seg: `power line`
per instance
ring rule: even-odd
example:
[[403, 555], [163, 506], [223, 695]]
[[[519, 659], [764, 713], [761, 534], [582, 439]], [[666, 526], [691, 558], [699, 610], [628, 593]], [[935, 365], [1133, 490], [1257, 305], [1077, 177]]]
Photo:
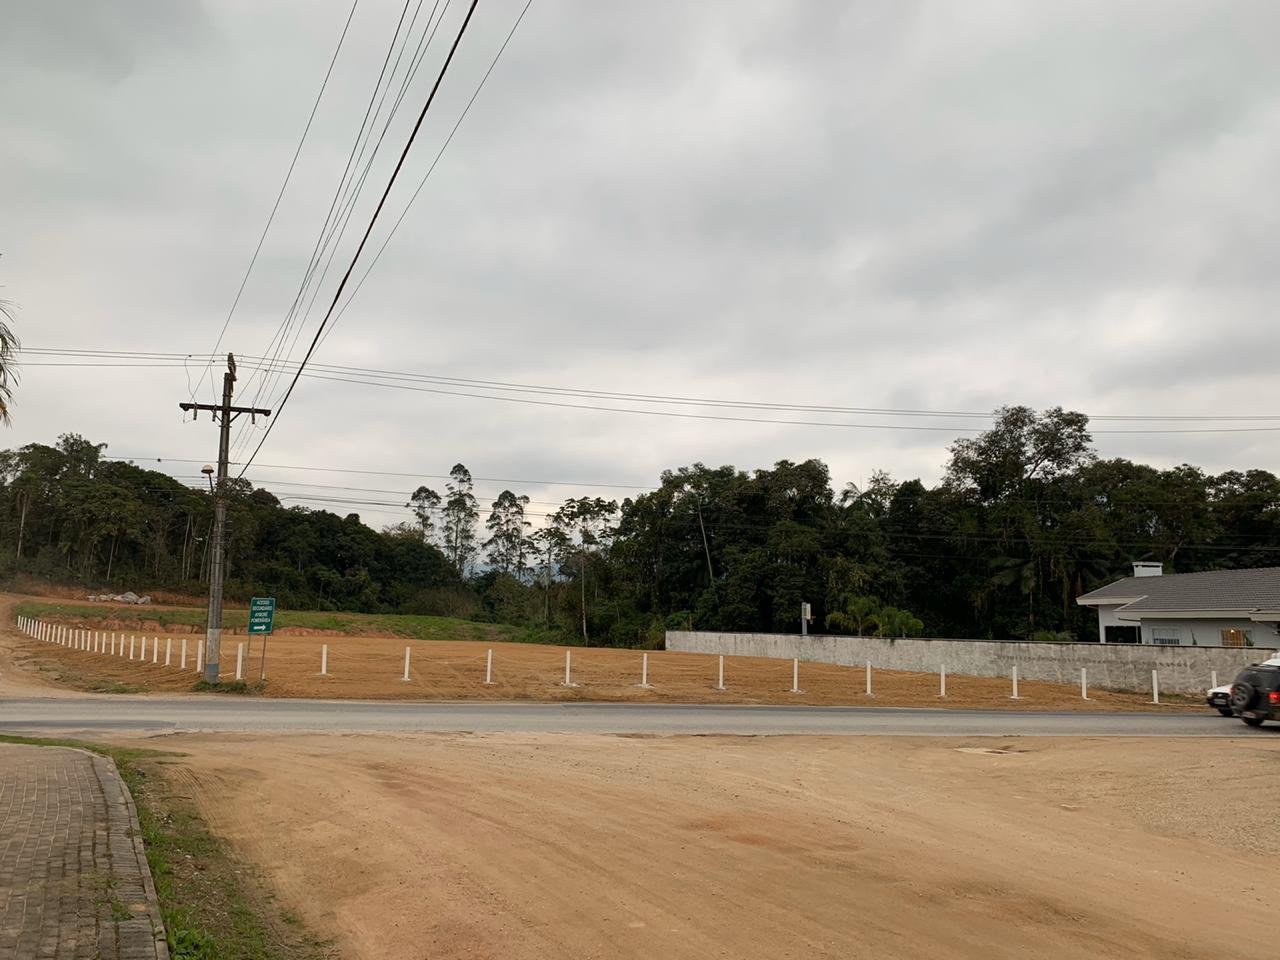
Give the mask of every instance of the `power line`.
[[[279, 358], [306, 291], [314, 276], [314, 272], [332, 238], [331, 220], [336, 228], [335, 211], [349, 187], [348, 179], [357, 160], [357, 152], [365, 136], [366, 128], [372, 123], [371, 114], [403, 25], [411, 0], [405, 0], [372, 91], [345, 163], [344, 168], [305, 268], [302, 281], [286, 313], [265, 349], [275, 359]], [[265, 379], [265, 375], [254, 396], [254, 403], [261, 402]], [[245, 385], [246, 390], [251, 386], [253, 375]], [[235, 441], [238, 445], [240, 437], [239, 432]]]
[[[218, 336], [212, 354], [217, 354], [230, 322], [240, 300], [291, 178], [342, 47], [360, 0], [354, 0], [331, 58], [292, 159], [246, 270]], [[211, 371], [212, 363], [211, 359], [204, 367], [200, 378], [190, 393], [190, 399], [194, 402], [195, 395]]]
[[[365, 385], [397, 386], [399, 382], [473, 387], [502, 392], [657, 404], [752, 410], [813, 412], [883, 416], [954, 418], [994, 420], [998, 413], [941, 409], [889, 408], [827, 404], [798, 404], [767, 401], [634, 393], [408, 372], [330, 364], [313, 363], [303, 375], [319, 378], [322, 373], [343, 377], [343, 381]], [[1280, 422], [1279, 414], [1180, 415], [1088, 414], [1089, 421], [1244, 423]], [[267, 357], [244, 356], [239, 361], [245, 367], [264, 366], [296, 371], [299, 365], [289, 361], [275, 361]], [[121, 352], [74, 351], [75, 355], [87, 357], [102, 355], [143, 356], [157, 360], [168, 359], [175, 365], [186, 354], [125, 354]], [[1161, 433], [1173, 431], [1152, 429], [1140, 430], [1091, 430], [1092, 433]], [[503, 399], [482, 394], [452, 393], [484, 399]], [[1229, 428], [1215, 428], [1199, 432], [1223, 432]], [[936, 430], [955, 430], [953, 426], [932, 427]], [[47, 353], [43, 350], [24, 350], [23, 353]], [[1277, 429], [1253, 427], [1249, 431]], [[591, 409], [619, 410], [587, 407]]]
[[335, 318], [334, 322], [321, 340], [322, 344], [356, 297], [369, 275], [376, 265], [422, 190], [474, 104], [534, 0], [526, 0], [525, 4], [454, 125], [384, 240]]
[[281, 400], [275, 409], [276, 413], [263, 436], [241, 470], [240, 477], [247, 470], [279, 421], [280, 414], [290, 398], [297, 383], [339, 301], [349, 279], [408, 155], [413, 143], [474, 14], [478, 0], [471, 0], [466, 16], [455, 38], [443, 65], [385, 188], [361, 240], [310, 345]]

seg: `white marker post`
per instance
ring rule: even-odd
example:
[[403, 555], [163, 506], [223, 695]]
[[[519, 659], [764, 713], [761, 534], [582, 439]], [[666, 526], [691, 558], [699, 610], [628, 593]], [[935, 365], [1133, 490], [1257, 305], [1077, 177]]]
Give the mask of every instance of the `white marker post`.
[[493, 685], [492, 676], [493, 654], [492, 648], [487, 649], [486, 662], [486, 674], [485, 685]]
[[406, 646], [405, 651], [404, 664], [404, 668], [402, 680], [407, 683], [410, 679], [410, 654], [411, 648]]
[[1153, 698], [1151, 702], [1155, 704], [1160, 704], [1159, 692], [1158, 670], [1152, 669], [1152, 692]]
[[940, 687], [939, 698], [946, 698], [946, 684], [947, 678], [946, 667], [945, 664], [940, 667]]
[[721, 690], [725, 690], [724, 681], [724, 656], [720, 655], [718, 659], [718, 680], [716, 689]]
[[642, 673], [640, 687], [646, 689], [650, 688], [650, 684], [648, 682], [648, 652], [642, 654]]
[[203, 673], [204, 643], [198, 640], [196, 646], [197, 654], [195, 671], [198, 675]]
[[134, 635], [131, 635], [130, 638], [128, 659], [131, 661], [135, 659], [135, 649], [136, 639]]
[[798, 685], [798, 658], [793, 658], [793, 684], [790, 692], [794, 694], [801, 692]]
[[1012, 668], [1012, 696], [1009, 698], [1016, 700], [1021, 698], [1019, 695], [1019, 678], [1017, 665], [1015, 664]]
[[185, 636], [182, 641], [180, 667], [184, 672], [187, 668], [188, 648], [187, 639]]
[[237, 653], [235, 681], [242, 681], [243, 677], [244, 642], [237, 643]]
[[152, 664], [158, 664], [158, 649], [159, 645], [158, 643], [159, 637], [153, 637], [152, 648]]
[[144, 662], [147, 657], [147, 639], [144, 634], [141, 642], [139, 659]]
[[166, 638], [166, 654], [164, 663], [165, 667], [170, 667], [172, 655], [172, 638]]
[[571, 679], [571, 650], [566, 649], [565, 654], [565, 672], [563, 686], [568, 687], [573, 686]]
[[1219, 685], [1218, 682], [1218, 676], [1216, 670], [1212, 670], [1211, 673], [1211, 688], [1215, 688]]
[[328, 676], [327, 666], [328, 652], [327, 644], [322, 644], [321, 659], [321, 665], [320, 676]]
[[1087, 677], [1087, 668], [1082, 667], [1080, 671], [1080, 682], [1081, 696], [1082, 700], [1089, 700], [1088, 694]]
[[868, 660], [865, 665], [865, 695], [868, 697], [874, 697], [872, 686], [872, 666], [870, 661]]

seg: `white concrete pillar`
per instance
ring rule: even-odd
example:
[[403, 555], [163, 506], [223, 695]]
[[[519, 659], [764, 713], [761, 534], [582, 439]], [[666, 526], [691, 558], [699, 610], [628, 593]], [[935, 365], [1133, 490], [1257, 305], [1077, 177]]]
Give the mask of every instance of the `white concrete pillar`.
[[197, 641], [196, 648], [197, 654], [195, 672], [199, 675], [203, 673], [203, 663], [205, 644], [202, 638]]
[[1087, 675], [1087, 668], [1081, 666], [1080, 675], [1080, 682], [1081, 696], [1082, 700], [1089, 700], [1088, 694]]
[[872, 666], [870, 661], [868, 660], [865, 665], [865, 695], [868, 697], [873, 697], [872, 678]]
[[166, 652], [164, 664], [167, 668], [171, 665], [172, 651], [172, 638], [166, 638]]
[[152, 637], [152, 664], [158, 664], [159, 637]]
[[410, 659], [411, 647], [405, 646], [404, 667], [402, 680], [406, 682], [410, 680]]
[[486, 660], [486, 674], [484, 683], [487, 685], [492, 685], [493, 650], [490, 647], [487, 651]]
[[1160, 704], [1159, 693], [1159, 687], [1158, 670], [1154, 669], [1151, 672], [1152, 692], [1153, 696], [1152, 703], [1156, 704]]
[[572, 686], [571, 677], [571, 650], [566, 649], [565, 654], [565, 672], [563, 685], [567, 687]]
[[947, 676], [945, 663], [940, 668], [940, 689], [939, 698], [946, 698], [946, 684]]
[[188, 649], [188, 640], [185, 636], [182, 640], [180, 662], [180, 669], [184, 671], [187, 669]]
[[1012, 694], [1010, 699], [1022, 699], [1019, 695], [1019, 678], [1017, 665], [1015, 664], [1012, 668]]
[[1211, 681], [1210, 685], [1212, 689], [1219, 686], [1218, 680], [1218, 676], [1216, 670], [1212, 670], [1211, 673]]
[[650, 684], [648, 682], [648, 652], [642, 654], [642, 673], [640, 687], [643, 688], [650, 688]]
[[243, 678], [244, 643], [240, 641], [237, 645], [237, 654], [235, 680], [240, 682]]
[[130, 635], [129, 651], [128, 658], [131, 661], [135, 659], [135, 652], [136, 638], [134, 635]]
[[328, 651], [327, 644], [322, 644], [321, 657], [321, 665], [320, 676], [328, 676], [327, 667]]
[[800, 691], [798, 684], [798, 658], [793, 658], [793, 683], [790, 693], [799, 693]]
[[725, 690], [724, 679], [724, 656], [719, 654], [718, 661], [718, 680], [716, 689], [721, 690]]

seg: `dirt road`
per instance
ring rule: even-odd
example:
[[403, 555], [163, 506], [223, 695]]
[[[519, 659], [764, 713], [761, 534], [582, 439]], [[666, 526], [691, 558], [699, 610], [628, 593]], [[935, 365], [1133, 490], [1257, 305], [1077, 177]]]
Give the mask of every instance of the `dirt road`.
[[1271, 805], [1256, 800], [1280, 794], [1280, 746], [1263, 743], [1015, 740], [1002, 745], [993, 741], [809, 738], [671, 738], [423, 735], [416, 736], [178, 737], [166, 742], [189, 755], [169, 769], [176, 794], [193, 796], [208, 818], [318, 932], [334, 936], [342, 956], [357, 958], [844, 958], [1271, 958], [1275, 954], [1274, 892], [1280, 885], [1280, 842]]

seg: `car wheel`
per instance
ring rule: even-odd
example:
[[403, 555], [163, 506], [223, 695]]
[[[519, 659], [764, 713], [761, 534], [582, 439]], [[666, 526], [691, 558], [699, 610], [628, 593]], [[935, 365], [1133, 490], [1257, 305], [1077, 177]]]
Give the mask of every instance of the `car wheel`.
[[1256, 695], [1256, 689], [1248, 682], [1237, 682], [1231, 688], [1230, 700], [1231, 706], [1238, 710], [1247, 709], [1252, 703]]
[[1225, 717], [1229, 717], [1233, 716], [1233, 712], [1230, 708], [1226, 707], [1217, 707], [1218, 711], [1221, 715]]
[[1260, 727], [1264, 722], [1263, 718], [1257, 717], [1242, 717], [1243, 722], [1247, 725], [1253, 727]]

